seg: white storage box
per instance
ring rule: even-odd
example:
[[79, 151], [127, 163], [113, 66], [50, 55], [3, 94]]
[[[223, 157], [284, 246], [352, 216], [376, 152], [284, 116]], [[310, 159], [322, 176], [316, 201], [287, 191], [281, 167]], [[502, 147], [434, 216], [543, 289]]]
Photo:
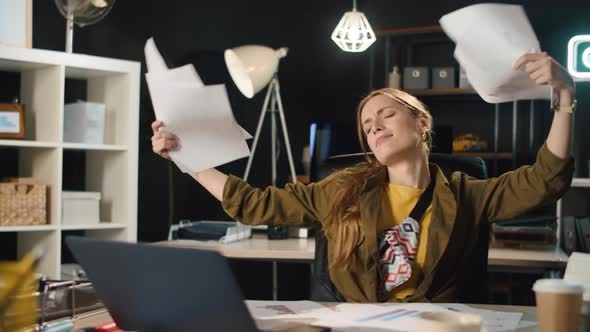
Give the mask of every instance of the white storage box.
[[99, 213], [99, 205], [101, 196], [100, 192], [87, 192], [65, 191], [62, 194], [62, 224], [67, 225], [80, 225], [97, 224], [100, 222]]
[[104, 144], [105, 107], [105, 105], [100, 103], [86, 102], [75, 102], [77, 103], [67, 104], [64, 107], [64, 142], [68, 142], [92, 144]]

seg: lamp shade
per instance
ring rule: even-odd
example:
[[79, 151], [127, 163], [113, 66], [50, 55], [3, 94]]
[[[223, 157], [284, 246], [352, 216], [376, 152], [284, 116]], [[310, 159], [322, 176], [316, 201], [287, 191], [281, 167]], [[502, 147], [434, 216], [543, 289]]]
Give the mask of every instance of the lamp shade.
[[226, 50], [224, 56], [227, 68], [233, 81], [244, 96], [251, 98], [268, 84], [278, 69], [279, 60], [287, 55], [287, 48], [281, 48], [276, 50], [269, 47], [258, 45], [245, 45], [235, 48]]
[[376, 37], [366, 17], [363, 13], [353, 9], [353, 11], [346, 12], [341, 19], [331, 36], [332, 40], [343, 50], [349, 52], [363, 52], [376, 41]]

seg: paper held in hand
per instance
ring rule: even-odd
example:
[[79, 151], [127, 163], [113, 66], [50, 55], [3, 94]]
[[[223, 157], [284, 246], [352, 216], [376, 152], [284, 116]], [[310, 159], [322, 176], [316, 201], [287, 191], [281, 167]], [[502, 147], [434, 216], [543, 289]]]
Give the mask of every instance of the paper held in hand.
[[524, 69], [514, 70], [513, 66], [518, 58], [527, 52], [536, 52], [540, 51], [540, 45], [522, 6], [503, 4], [476, 4], [458, 10], [443, 16], [439, 21], [445, 33], [456, 43], [454, 57], [465, 70], [468, 78], [473, 87], [484, 100], [490, 103], [506, 102], [522, 99], [551, 99], [551, 88], [547, 86], [541, 86], [530, 80]]
[[151, 37], [145, 45], [145, 54], [147, 67], [146, 79], [157, 120], [164, 122], [164, 130], [174, 133], [178, 137], [179, 149], [170, 152], [170, 157], [184, 173], [197, 172], [249, 156], [250, 152], [245, 140], [253, 137], [239, 126], [233, 115], [226, 90], [224, 85], [204, 85], [193, 65], [186, 65], [169, 70]]

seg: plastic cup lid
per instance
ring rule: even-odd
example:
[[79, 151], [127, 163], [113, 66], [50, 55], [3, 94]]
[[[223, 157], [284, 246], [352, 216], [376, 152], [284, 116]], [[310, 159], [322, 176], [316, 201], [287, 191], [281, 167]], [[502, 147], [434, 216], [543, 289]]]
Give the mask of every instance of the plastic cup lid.
[[537, 280], [533, 286], [533, 291], [538, 292], [560, 293], [573, 294], [580, 294], [584, 292], [584, 286], [580, 283], [575, 282], [570, 280], [558, 279], [541, 279]]

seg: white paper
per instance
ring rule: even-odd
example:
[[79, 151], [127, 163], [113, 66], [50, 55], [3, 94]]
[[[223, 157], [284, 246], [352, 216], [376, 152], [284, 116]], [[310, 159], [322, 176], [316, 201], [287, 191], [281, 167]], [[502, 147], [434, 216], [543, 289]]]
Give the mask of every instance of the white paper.
[[146, 43], [144, 50], [146, 59], [147, 71], [151, 73], [158, 72], [164, 72], [169, 70], [164, 60], [156, 46], [153, 38], [149, 38]]
[[145, 44], [145, 53], [148, 70], [146, 74], [146, 79], [157, 119], [164, 123], [164, 130], [174, 133], [178, 138], [179, 148], [169, 153], [171, 158], [184, 173], [196, 172], [221, 165], [248, 156], [250, 152], [244, 139], [253, 138], [236, 121], [233, 115], [225, 87], [221, 85], [205, 86], [201, 80], [193, 65], [187, 65], [169, 70], [151, 37]]
[[541, 49], [538, 40], [522, 7], [518, 5], [498, 4], [476, 4], [458, 10], [443, 16], [440, 20], [440, 24], [447, 35], [456, 43], [455, 58], [464, 69], [469, 80], [473, 87], [484, 100], [490, 103], [506, 102], [522, 99], [551, 99], [551, 88], [547, 86], [541, 86], [530, 80], [524, 69], [514, 70], [513, 66], [518, 58], [527, 52], [537, 52]]
[[583, 300], [586, 302], [590, 302], [590, 254], [586, 253], [578, 252], [573, 252], [569, 257], [564, 276], [564, 279], [569, 280], [580, 283], [584, 286]]
[[327, 308], [319, 303], [310, 301], [261, 301], [247, 300], [245, 303], [259, 330], [270, 331], [283, 331], [301, 324], [306, 325], [310, 325], [316, 320], [318, 316], [317, 312]]
[[514, 312], [502, 312], [482, 309], [478, 309], [462, 304], [441, 304], [441, 306], [453, 311], [471, 313], [479, 315], [482, 319], [482, 332], [488, 332], [511, 331], [516, 330], [522, 318], [523, 314]]
[[272, 319], [289, 317], [295, 315], [304, 316], [302, 315], [312, 314], [309, 316], [314, 317], [313, 313], [319, 309], [326, 309], [327, 307], [319, 303], [311, 301], [263, 301], [247, 300], [245, 302], [251, 315], [256, 319]]
[[315, 326], [329, 327], [334, 331], [423, 331], [425, 326], [422, 316], [428, 313], [453, 311], [479, 315], [482, 320], [482, 331], [489, 332], [514, 330], [518, 327], [523, 313], [501, 312], [474, 308], [463, 304], [454, 304], [408, 303], [400, 304], [396, 303], [366, 304], [344, 303], [331, 307], [327, 307], [315, 302], [307, 301], [245, 301], [248, 308], [258, 327], [273, 330], [285, 329], [285, 322], [294, 322], [303, 323]]
[[343, 303], [329, 309], [325, 309], [321, 312], [316, 312], [319, 316], [317, 321], [312, 324], [318, 326], [329, 327], [337, 331], [420, 331], [424, 330], [422, 315], [427, 313], [436, 312], [448, 312], [448, 310], [439, 306], [427, 303], [391, 304], [363, 304]]

